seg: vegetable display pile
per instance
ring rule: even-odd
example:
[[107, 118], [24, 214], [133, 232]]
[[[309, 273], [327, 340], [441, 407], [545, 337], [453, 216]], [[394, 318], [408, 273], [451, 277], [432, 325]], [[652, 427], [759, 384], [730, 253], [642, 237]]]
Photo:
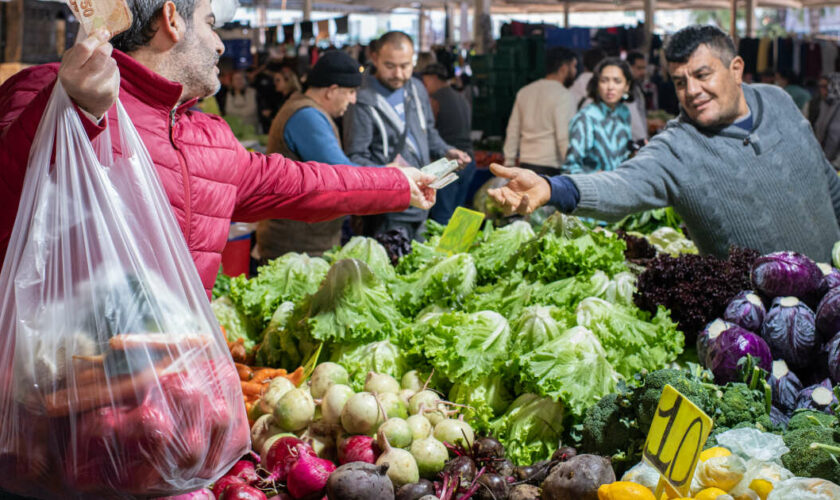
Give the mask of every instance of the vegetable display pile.
[[432, 375], [431, 384], [453, 403], [468, 423], [479, 432], [492, 433], [505, 447], [508, 458], [516, 464], [530, 464], [549, 458], [564, 434], [564, 423], [579, 421], [586, 409], [641, 370], [654, 371], [676, 360], [683, 350], [685, 339], [663, 306], [645, 312], [634, 305], [635, 277], [625, 265], [625, 241], [606, 231], [589, 229], [576, 218], [554, 214], [536, 231], [523, 220], [497, 229], [488, 224], [468, 252], [450, 255], [435, 250], [443, 228], [431, 222], [426, 243], [412, 242], [412, 252], [402, 256], [394, 267], [391, 253], [374, 239], [358, 237], [317, 259], [290, 253], [263, 267], [253, 279], [233, 278], [229, 293], [214, 300], [214, 308], [230, 340], [254, 355], [256, 365], [292, 370], [316, 359], [334, 361], [349, 373], [348, 386], [357, 392], [363, 390], [370, 371], [399, 379], [412, 369]]

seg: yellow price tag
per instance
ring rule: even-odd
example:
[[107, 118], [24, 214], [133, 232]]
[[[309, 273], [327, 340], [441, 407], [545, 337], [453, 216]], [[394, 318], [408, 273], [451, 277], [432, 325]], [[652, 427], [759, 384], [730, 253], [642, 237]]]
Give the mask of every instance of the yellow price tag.
[[682, 496], [688, 496], [692, 479], [695, 471], [699, 456], [707, 440], [712, 428], [712, 420], [700, 409], [671, 386], [666, 384], [650, 428], [643, 452], [643, 459], [660, 473], [665, 482]]
[[484, 214], [461, 207], [458, 207], [445, 228], [437, 247], [438, 250], [446, 252], [451, 255], [457, 253], [466, 252], [470, 247], [479, 233], [484, 218]]

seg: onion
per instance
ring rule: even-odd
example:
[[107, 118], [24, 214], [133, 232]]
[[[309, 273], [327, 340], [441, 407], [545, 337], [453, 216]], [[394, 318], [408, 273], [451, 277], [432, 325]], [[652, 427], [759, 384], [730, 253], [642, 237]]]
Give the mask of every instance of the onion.
[[329, 476], [337, 467], [330, 461], [306, 454], [302, 454], [290, 469], [287, 478], [286, 486], [290, 494], [296, 499], [313, 498], [319, 498], [323, 496]]

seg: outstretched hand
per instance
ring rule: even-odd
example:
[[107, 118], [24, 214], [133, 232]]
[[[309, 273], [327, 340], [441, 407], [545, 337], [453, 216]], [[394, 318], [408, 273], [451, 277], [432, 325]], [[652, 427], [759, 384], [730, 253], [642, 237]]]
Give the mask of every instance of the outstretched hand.
[[397, 167], [406, 177], [409, 182], [411, 193], [411, 198], [410, 205], [424, 210], [428, 210], [432, 208], [436, 201], [436, 190], [430, 187], [429, 184], [435, 181], [436, 177], [432, 175], [423, 173], [419, 169], [412, 167]]
[[509, 168], [493, 163], [490, 168], [492, 173], [498, 177], [508, 179], [508, 183], [503, 187], [489, 190], [488, 193], [495, 201], [501, 205], [508, 214], [515, 212], [522, 215], [528, 215], [538, 208], [544, 205], [550, 200], [551, 190], [549, 182], [532, 171], [520, 168]]
[[95, 117], [100, 118], [107, 112], [116, 101], [119, 91], [120, 77], [116, 62], [111, 56], [113, 49], [112, 45], [108, 42], [110, 35], [107, 30], [99, 30], [86, 39], [78, 43], [64, 53], [59, 69], [58, 78], [70, 98], [82, 109]]

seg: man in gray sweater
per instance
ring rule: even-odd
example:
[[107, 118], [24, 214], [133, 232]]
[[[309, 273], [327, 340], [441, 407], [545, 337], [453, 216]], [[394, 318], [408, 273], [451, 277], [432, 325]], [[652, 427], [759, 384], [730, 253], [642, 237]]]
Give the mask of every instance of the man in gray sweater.
[[614, 221], [637, 211], [672, 206], [682, 216], [690, 236], [703, 254], [725, 256], [731, 244], [752, 248], [764, 253], [782, 250], [799, 251], [819, 261], [829, 261], [832, 245], [840, 239], [840, 180], [824, 155], [808, 123], [787, 93], [775, 86], [743, 84], [742, 79], [744, 61], [736, 55], [731, 38], [714, 26], [690, 26], [674, 34], [664, 52], [683, 112], [634, 157], [614, 171], [588, 175], [542, 177], [525, 170], [492, 166], [495, 175], [509, 179], [507, 186], [491, 191], [491, 195], [508, 209], [525, 214], [549, 202], [566, 213]]

